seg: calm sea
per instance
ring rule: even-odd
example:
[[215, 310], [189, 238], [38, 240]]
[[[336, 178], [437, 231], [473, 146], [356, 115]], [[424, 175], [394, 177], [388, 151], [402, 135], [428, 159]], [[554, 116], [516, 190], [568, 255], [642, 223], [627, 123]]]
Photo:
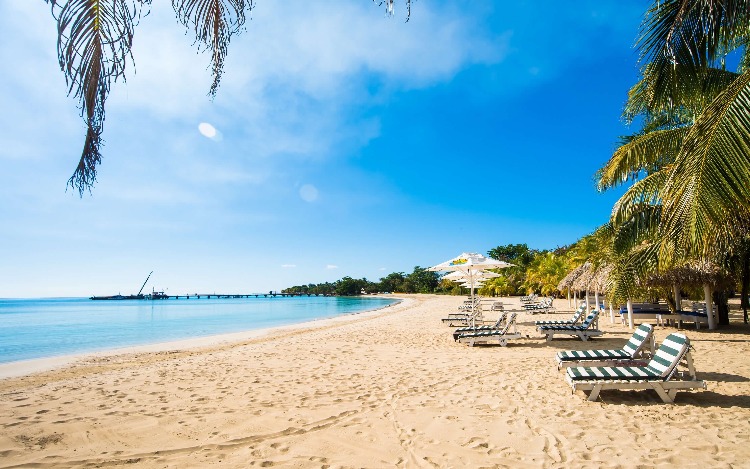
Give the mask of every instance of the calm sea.
[[392, 304], [395, 300], [381, 298], [331, 297], [278, 297], [274, 298], [208, 299], [94, 301], [84, 298], [30, 299], [0, 299], [0, 363], [22, 360], [105, 350], [136, 345], [142, 345], [285, 325], [376, 309]]

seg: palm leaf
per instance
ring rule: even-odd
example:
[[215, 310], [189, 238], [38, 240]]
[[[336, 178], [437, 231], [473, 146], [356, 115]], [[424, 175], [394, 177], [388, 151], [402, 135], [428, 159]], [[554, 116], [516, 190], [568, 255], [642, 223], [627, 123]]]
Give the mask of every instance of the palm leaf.
[[633, 184], [618, 200], [613, 207], [611, 218], [611, 223], [616, 227], [631, 220], [634, 214], [641, 211], [643, 205], [657, 205], [661, 204], [661, 193], [668, 176], [668, 170], [662, 170], [649, 175]]
[[615, 254], [622, 255], [633, 249], [647, 240], [653, 240], [659, 238], [659, 230], [663, 207], [660, 205], [641, 204], [633, 208], [630, 213], [630, 218], [626, 221], [616, 226], [616, 231], [613, 237], [612, 244], [612, 248]]
[[95, 183], [97, 166], [101, 161], [100, 151], [105, 114], [104, 107], [112, 82], [121, 77], [125, 79], [124, 73], [127, 59], [131, 52], [133, 29], [140, 15], [141, 6], [151, 0], [67, 0], [46, 0], [51, 6], [53, 15], [58, 22], [58, 58], [68, 86], [68, 93], [79, 99], [82, 114], [87, 126], [86, 138], [80, 161], [67, 184], [81, 195]]
[[647, 175], [662, 168], [673, 161], [689, 128], [682, 127], [673, 129], [653, 131], [644, 135], [637, 136], [627, 143], [618, 148], [606, 165], [599, 170], [596, 175], [598, 190], [602, 191], [617, 186], [630, 180], [636, 180], [644, 171]]
[[245, 22], [245, 10], [251, 10], [254, 6], [253, 0], [172, 0], [173, 7], [179, 20], [188, 28], [193, 27], [199, 47], [205, 47], [211, 51], [213, 82], [210, 88], [209, 95], [214, 97], [218, 89], [223, 71], [224, 62], [228, 52], [228, 45], [233, 35], [239, 33]]
[[746, 34], [750, 15], [750, 0], [655, 0], [648, 12], [641, 26], [641, 33], [636, 43], [641, 55], [641, 62], [658, 64], [662, 69], [665, 64], [680, 65], [698, 70], [707, 68], [716, 63], [733, 39]]
[[696, 68], [679, 64], [666, 63], [662, 62], [648, 63], [642, 70], [642, 79], [629, 90], [629, 96], [623, 113], [626, 120], [631, 122], [636, 115], [651, 115], [662, 113], [690, 116], [698, 115], [702, 109], [739, 76], [739, 74], [716, 68]]
[[658, 243], [646, 243], [638, 246], [631, 250], [625, 255], [620, 257], [612, 264], [613, 268], [609, 276], [608, 281], [613, 298], [616, 302], [625, 303], [628, 299], [637, 297], [639, 293], [644, 287], [644, 280], [652, 273], [658, 271], [659, 263], [659, 257], [658, 255], [660, 247]]
[[665, 233], [677, 242], [677, 247], [687, 253], [701, 257], [709, 256], [709, 251], [725, 249], [731, 243], [735, 232], [746, 232], [747, 216], [750, 210], [750, 72], [745, 72], [736, 80], [706, 108], [684, 139], [683, 146], [677, 157], [661, 194], [665, 208]]
[[[394, 14], [394, 6], [395, 0], [373, 0], [374, 3], [378, 3], [379, 7], [385, 5], [386, 9], [386, 13], [391, 16]], [[407, 13], [406, 18], [407, 16], [407, 21], [409, 20], [411, 11], [411, 0], [405, 0]]]

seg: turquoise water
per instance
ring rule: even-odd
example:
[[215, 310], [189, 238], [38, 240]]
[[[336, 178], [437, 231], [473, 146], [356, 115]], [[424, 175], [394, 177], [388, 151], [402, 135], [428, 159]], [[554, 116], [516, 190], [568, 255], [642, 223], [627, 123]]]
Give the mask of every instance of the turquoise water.
[[258, 329], [298, 323], [380, 308], [392, 304], [395, 300], [379, 298], [335, 297], [277, 297], [272, 298], [222, 299], [92, 301], [84, 298], [20, 299], [0, 299], [0, 363], [96, 351]]

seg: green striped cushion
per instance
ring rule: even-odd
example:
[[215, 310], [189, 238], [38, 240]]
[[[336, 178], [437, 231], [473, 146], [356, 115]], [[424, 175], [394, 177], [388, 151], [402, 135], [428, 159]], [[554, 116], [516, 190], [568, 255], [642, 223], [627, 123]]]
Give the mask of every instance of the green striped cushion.
[[598, 360], [629, 359], [633, 357], [621, 349], [613, 349], [611, 350], [584, 350], [578, 351], [574, 350], [557, 352], [557, 356], [560, 361], [575, 361]]
[[470, 327], [464, 327], [454, 330], [453, 335], [454, 340], [458, 340], [459, 336], [466, 334], [478, 332], [483, 331], [489, 331], [498, 330], [503, 322], [504, 322], [508, 312], [503, 312], [500, 316], [497, 322], [493, 325], [486, 325]]
[[608, 350], [600, 350], [562, 351], [557, 353], [557, 359], [562, 362], [596, 360], [634, 359], [636, 355], [641, 349], [646, 341], [648, 341], [654, 328], [648, 324], [642, 324], [637, 329], [622, 349]]
[[650, 338], [654, 328], [649, 324], [641, 324], [635, 331], [623, 348], [623, 350], [633, 357], [642, 349], [644, 345]]
[[516, 318], [516, 313], [511, 313], [507, 321], [505, 326], [502, 330], [498, 329], [482, 331], [471, 332], [459, 335], [458, 338], [474, 338], [487, 337], [499, 335], [505, 335], [510, 328], [515, 322]]
[[588, 329], [591, 324], [598, 315], [598, 310], [594, 310], [591, 314], [589, 314], [584, 322], [579, 325], [572, 325], [550, 326], [540, 326], [540, 331], [583, 331]]
[[665, 378], [669, 376], [677, 365], [682, 357], [687, 351], [689, 347], [689, 341], [685, 335], [680, 333], [670, 333], [659, 347], [647, 367]]
[[571, 367], [567, 369], [567, 375], [574, 380], [600, 380], [604, 379], [623, 380], [654, 379], [660, 379], [660, 375], [647, 367]]
[[663, 380], [667, 379], [689, 348], [689, 341], [685, 335], [680, 333], [672, 333], [664, 340], [647, 366], [643, 367], [571, 367], [566, 370], [567, 375], [573, 380], [594, 380], [599, 379], [634, 380], [640, 379]]
[[583, 306], [578, 309], [570, 320], [560, 320], [538, 321], [535, 322], [535, 326], [554, 325], [564, 325], [568, 324], [573, 325], [577, 323], [580, 319], [585, 309], [585, 306]]

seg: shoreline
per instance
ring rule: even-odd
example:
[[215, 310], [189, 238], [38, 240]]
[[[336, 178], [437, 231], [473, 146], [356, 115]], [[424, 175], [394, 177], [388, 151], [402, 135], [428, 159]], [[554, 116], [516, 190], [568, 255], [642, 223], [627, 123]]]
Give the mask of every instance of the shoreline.
[[236, 344], [246, 341], [302, 329], [312, 329], [316, 326], [322, 327], [339, 322], [365, 317], [408, 303], [409, 299], [390, 295], [386, 296], [372, 295], [381, 298], [393, 299], [395, 303], [370, 310], [354, 312], [332, 317], [308, 320], [298, 323], [220, 334], [121, 347], [71, 354], [59, 355], [0, 363], [0, 381], [10, 378], [17, 378], [39, 373], [63, 369], [82, 361], [125, 355], [174, 351], [182, 351]]
[[[111, 467], [133, 464], [146, 468], [222, 467], [517, 467], [526, 468], [593, 467], [618, 468], [655, 467], [745, 467], [750, 459], [750, 328], [734, 312], [732, 325], [715, 331], [682, 329], [691, 342], [697, 378], [706, 381], [708, 389], [678, 392], [674, 404], [664, 404], [654, 390], [602, 391], [597, 402], [588, 402], [582, 392], [573, 393], [553, 360], [557, 351], [621, 348], [633, 331], [605, 316], [598, 324], [604, 335], [586, 342], [565, 337], [548, 342], [534, 329], [534, 321], [568, 319], [566, 300], [556, 300], [557, 312], [542, 314], [519, 313], [517, 323], [522, 337], [504, 346], [471, 347], [456, 342], [441, 318], [458, 307], [464, 298], [438, 295], [398, 295], [406, 300], [388, 308], [277, 329], [259, 337], [195, 348], [91, 357], [55, 370], [0, 380], [0, 467]], [[658, 325], [653, 331], [658, 344], [676, 328]], [[519, 309], [519, 299], [501, 298], [507, 309]]]

